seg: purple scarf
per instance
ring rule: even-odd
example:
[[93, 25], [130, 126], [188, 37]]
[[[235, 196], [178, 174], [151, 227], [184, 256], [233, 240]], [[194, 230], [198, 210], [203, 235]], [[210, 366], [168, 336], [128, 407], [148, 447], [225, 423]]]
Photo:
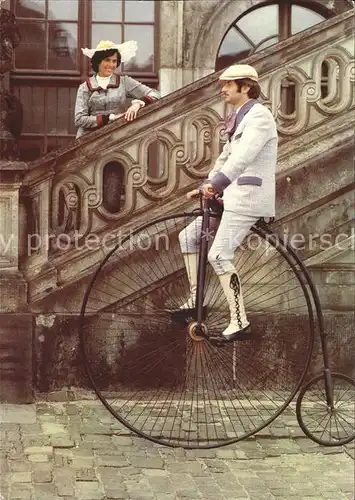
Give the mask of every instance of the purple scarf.
[[258, 101], [255, 99], [250, 99], [239, 109], [238, 114], [234, 111], [227, 116], [225, 123], [225, 127], [222, 131], [228, 135], [228, 140], [230, 141], [236, 129], [242, 121], [244, 117], [249, 111]]

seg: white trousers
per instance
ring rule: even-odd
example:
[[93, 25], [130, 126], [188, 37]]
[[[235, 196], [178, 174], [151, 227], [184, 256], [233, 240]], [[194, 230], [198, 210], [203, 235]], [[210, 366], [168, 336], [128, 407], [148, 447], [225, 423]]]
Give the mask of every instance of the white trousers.
[[182, 253], [198, 253], [201, 237], [207, 238], [209, 242], [214, 240], [208, 254], [208, 260], [218, 276], [230, 272], [235, 272], [234, 261], [234, 254], [236, 249], [240, 246], [250, 229], [260, 217], [246, 215], [224, 210], [221, 219], [210, 218], [210, 226], [208, 234], [201, 235], [202, 217], [198, 217], [179, 233], [179, 242]]

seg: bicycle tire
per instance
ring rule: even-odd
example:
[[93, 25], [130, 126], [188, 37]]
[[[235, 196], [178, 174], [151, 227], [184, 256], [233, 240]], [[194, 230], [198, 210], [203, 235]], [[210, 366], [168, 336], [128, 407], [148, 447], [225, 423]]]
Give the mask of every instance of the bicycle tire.
[[[355, 381], [349, 377], [339, 373], [331, 372], [331, 379], [333, 387], [334, 409], [332, 410], [328, 407], [326, 399], [325, 378], [324, 374], [319, 375], [309, 380], [305, 386], [303, 386], [298, 396], [296, 404], [296, 414], [298, 422], [305, 435], [318, 444], [329, 447], [345, 445], [354, 440], [355, 436]], [[342, 397], [347, 396], [345, 402], [339, 402], [336, 392], [340, 388]], [[332, 419], [334, 423], [332, 431]], [[319, 419], [315, 418], [318, 413]]]
[[[254, 334], [250, 341], [235, 343], [223, 348], [213, 346], [206, 342], [195, 342], [187, 335], [185, 326], [172, 324], [165, 305], [173, 298], [177, 307], [187, 298], [188, 283], [181, 255], [177, 246], [177, 234], [198, 212], [165, 216], [138, 228], [121, 241], [107, 254], [94, 274], [84, 296], [80, 317], [80, 344], [86, 371], [97, 396], [114, 417], [132, 431], [156, 443], [187, 448], [212, 448], [237, 442], [259, 432], [283, 412], [299, 390], [308, 368], [312, 352], [315, 324], [307, 280], [298, 260], [276, 235], [271, 235], [261, 227], [253, 227], [250, 236], [259, 238], [266, 249], [261, 253], [244, 251], [243, 246], [236, 253], [236, 265], [241, 276], [245, 305], [252, 319]], [[206, 320], [210, 332], [222, 330], [227, 325], [229, 315], [217, 278], [209, 267], [207, 274], [208, 298], [212, 304]], [[163, 228], [171, 241], [171, 259], [155, 250], [140, 250], [132, 240], [141, 241], [153, 234], [160, 235]], [[274, 355], [274, 359], [263, 359], [258, 373], [246, 364], [251, 358], [251, 349], [261, 354], [265, 348]], [[143, 278], [143, 270], [156, 274], [149, 284]], [[297, 336], [289, 337], [290, 323], [298, 325]], [[166, 335], [166, 327], [173, 328], [175, 337]], [[105, 336], [97, 335], [97, 328], [103, 329]], [[130, 288], [130, 296], [124, 294], [123, 289]], [[263, 296], [257, 293], [262, 287], [265, 292]], [[223, 369], [227, 366], [231, 367], [227, 374]], [[282, 311], [276, 309], [282, 302]], [[265, 262], [269, 267], [265, 274]], [[157, 281], [163, 284], [157, 289]], [[276, 336], [274, 328], [279, 328]]]

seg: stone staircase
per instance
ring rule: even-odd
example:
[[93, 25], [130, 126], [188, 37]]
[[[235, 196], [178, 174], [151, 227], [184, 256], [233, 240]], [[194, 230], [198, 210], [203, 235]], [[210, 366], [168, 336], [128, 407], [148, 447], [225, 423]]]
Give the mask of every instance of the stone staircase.
[[[56, 355], [49, 346], [51, 360], [61, 358], [69, 367], [75, 362], [69, 348], [76, 346], [76, 319], [88, 281], [107, 251], [107, 240], [111, 246], [126, 232], [160, 215], [193, 208], [184, 195], [205, 177], [219, 153], [223, 139], [220, 133], [228, 110], [218, 95], [218, 74], [212, 74], [162, 99], [143, 111], [138, 121], [129, 124], [119, 121], [77, 140], [67, 149], [51, 153], [29, 164], [19, 162], [1, 166], [1, 184], [8, 196], [12, 217], [4, 227], [6, 244], [12, 234], [19, 234], [19, 238], [11, 239], [6, 256], [2, 260], [2, 303], [0, 311], [4, 312], [2, 350], [8, 357], [11, 333], [16, 328], [20, 341], [30, 346], [34, 337], [37, 365], [37, 380], [34, 385], [39, 387], [46, 376], [45, 348], [40, 339], [45, 330], [47, 339], [55, 335]], [[338, 312], [348, 312], [352, 307], [351, 291], [354, 284], [354, 232], [352, 221], [354, 215], [353, 132], [355, 123], [354, 102], [354, 13], [346, 12], [249, 58], [246, 62], [255, 66], [261, 76], [262, 99], [277, 119], [280, 142], [277, 181], [277, 231], [299, 236], [300, 254], [313, 273], [325, 309], [336, 312], [345, 331], [350, 327], [347, 314], [341, 319]], [[123, 173], [124, 186], [120, 207], [115, 211], [107, 202], [106, 169], [112, 164]], [[23, 359], [31, 364], [31, 347], [24, 347]], [[328, 235], [326, 242], [321, 242], [321, 235]], [[13, 364], [10, 355], [9, 374]], [[152, 158], [159, 159], [155, 166]]]
[[[159, 215], [187, 205], [184, 194], [204, 178], [220, 151], [222, 120], [228, 111], [218, 95], [218, 74], [213, 74], [186, 87], [164, 98], [145, 111], [139, 120], [132, 124], [116, 123], [73, 143], [71, 148], [48, 155], [29, 165], [23, 180], [22, 198], [25, 199], [27, 224], [22, 240], [28, 241], [28, 233], [35, 232], [34, 251], [28, 252], [28, 245], [20, 250], [24, 256], [21, 267], [28, 285], [28, 304], [36, 303], [46, 296], [66, 287], [84, 275], [91, 272], [104, 255], [102, 241], [107, 234], [118, 230], [122, 233]], [[352, 13], [346, 13], [250, 58], [249, 62], [255, 65], [262, 76], [261, 81], [264, 102], [272, 111], [277, 120], [280, 139], [278, 170], [278, 219], [294, 219], [301, 208], [305, 210], [313, 203], [323, 204], [329, 196], [336, 198], [339, 190], [351, 186], [352, 178], [351, 165], [346, 166], [346, 150], [351, 150], [355, 117], [353, 90], [354, 77]], [[103, 173], [105, 166], [111, 162], [118, 163], [124, 170], [125, 192], [120, 211], [110, 213], [105, 207], [104, 198]], [[295, 107], [288, 114], [282, 105], [285, 78], [294, 89]], [[154, 175], [148, 167], [148, 154], [153, 146], [158, 144], [159, 158], [162, 170]], [[88, 248], [76, 249], [75, 241], [92, 240]], [[328, 67], [328, 82], [322, 85], [322, 64]], [[334, 151], [337, 151], [336, 174], [334, 170]], [[299, 228], [293, 224], [292, 230], [299, 233]]]

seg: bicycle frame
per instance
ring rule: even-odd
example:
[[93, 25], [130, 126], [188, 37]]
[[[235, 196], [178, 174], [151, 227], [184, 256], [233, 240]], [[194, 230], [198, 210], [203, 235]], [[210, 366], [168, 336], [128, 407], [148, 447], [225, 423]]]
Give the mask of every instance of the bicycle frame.
[[[305, 277], [311, 293], [316, 311], [316, 316], [318, 321], [318, 325], [320, 338], [324, 369], [324, 380], [325, 384], [327, 405], [333, 410], [334, 404], [333, 387], [331, 371], [329, 364], [329, 357], [327, 343], [327, 336], [325, 330], [323, 313], [318, 292], [310, 274], [307, 268], [291, 246], [283, 241], [282, 238], [278, 237], [288, 251], [293, 257], [301, 268]], [[265, 224], [264, 230], [271, 234], [273, 233]]]
[[[200, 201], [202, 217], [201, 241], [200, 243], [198, 269], [197, 282], [196, 307], [197, 316], [196, 335], [205, 336], [202, 326], [204, 310], [203, 309], [205, 281], [208, 250], [208, 238], [203, 236], [209, 234], [210, 218], [210, 209], [209, 200], [201, 197]], [[331, 373], [329, 365], [329, 359], [324, 322], [319, 296], [309, 272], [292, 247], [288, 243], [286, 244], [280, 239], [290, 253], [302, 269], [307, 281], [315, 307], [319, 330], [322, 352], [324, 368], [324, 373], [327, 403], [329, 407], [333, 408], [333, 387]], [[273, 232], [265, 225], [265, 230], [271, 234]]]
[[208, 238], [210, 223], [211, 211], [210, 200], [202, 198], [200, 194], [200, 212], [202, 215], [202, 220], [201, 235], [199, 253], [197, 280], [196, 307], [196, 318], [197, 322], [196, 329], [196, 333], [201, 336], [206, 337], [202, 327], [204, 311], [203, 302], [204, 304], [204, 295], [208, 249]]
[[202, 226], [201, 233], [202, 235], [200, 244], [199, 255], [197, 282], [196, 304], [197, 318], [197, 329], [200, 335], [204, 336], [202, 328], [203, 312], [204, 292], [206, 272], [207, 259], [208, 249], [208, 241], [207, 237], [203, 237], [204, 234], [208, 234], [209, 226], [209, 222], [210, 216], [209, 211], [208, 200], [204, 199], [205, 200], [201, 200], [202, 208]]

